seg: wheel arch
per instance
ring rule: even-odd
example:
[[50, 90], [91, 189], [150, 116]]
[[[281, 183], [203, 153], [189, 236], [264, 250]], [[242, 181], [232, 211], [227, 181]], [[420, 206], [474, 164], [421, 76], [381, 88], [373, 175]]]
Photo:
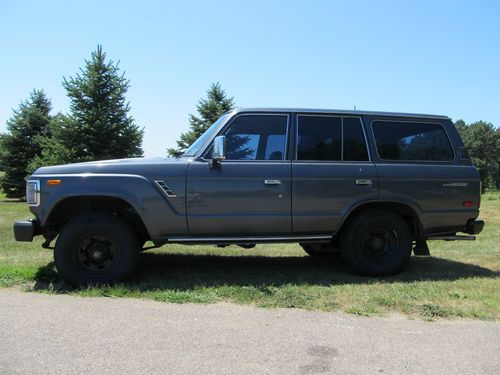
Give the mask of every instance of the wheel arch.
[[91, 213], [100, 212], [118, 216], [128, 223], [132, 227], [139, 237], [145, 240], [150, 239], [150, 234], [142, 218], [133, 204], [123, 197], [119, 197], [103, 195], [76, 195], [63, 198], [56, 203], [54, 205], [48, 214], [45, 223], [45, 227], [50, 231], [58, 233], [63, 226], [74, 218], [81, 215]]
[[422, 221], [417, 207], [414, 207], [409, 203], [397, 201], [370, 201], [361, 203], [353, 207], [349, 210], [348, 214], [344, 216], [344, 220], [340, 224], [336, 233], [337, 235], [346, 228], [349, 223], [361, 214], [369, 210], [382, 210], [394, 212], [405, 220], [409, 227], [412, 235], [415, 239], [423, 235], [423, 230]]

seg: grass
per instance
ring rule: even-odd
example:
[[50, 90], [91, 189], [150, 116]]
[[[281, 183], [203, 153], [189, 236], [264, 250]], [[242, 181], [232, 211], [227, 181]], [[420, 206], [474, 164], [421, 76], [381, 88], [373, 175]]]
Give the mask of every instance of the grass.
[[495, 200], [500, 200], [500, 191], [488, 191], [487, 193], [482, 196], [482, 200], [488, 201]]
[[249, 250], [233, 246], [227, 247], [169, 245], [155, 251], [141, 254], [138, 272], [128, 282], [116, 285], [78, 289], [69, 288], [58, 277], [53, 265], [51, 251], [40, 247], [42, 240], [38, 239], [33, 243], [14, 242], [11, 227], [14, 220], [30, 217], [26, 204], [0, 197], [0, 287], [13, 287], [52, 293], [64, 293], [85, 296], [101, 296], [145, 298], [176, 303], [211, 303], [223, 301], [267, 307], [301, 308], [313, 310], [340, 311], [367, 316], [397, 313], [428, 319], [458, 317], [495, 320], [500, 319], [500, 193], [487, 193], [483, 198], [481, 216], [487, 222], [484, 231], [475, 242], [462, 241], [452, 242], [429, 242], [432, 257], [412, 257], [408, 268], [398, 276], [375, 279], [357, 276], [351, 273], [340, 259], [315, 259], [306, 255], [297, 244], [261, 245]]

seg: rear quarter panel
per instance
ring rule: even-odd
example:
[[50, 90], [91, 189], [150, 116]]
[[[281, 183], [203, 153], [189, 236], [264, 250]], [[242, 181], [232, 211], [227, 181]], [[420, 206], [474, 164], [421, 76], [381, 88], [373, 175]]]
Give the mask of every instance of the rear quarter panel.
[[[462, 230], [469, 219], [478, 217], [479, 212], [480, 186], [478, 170], [471, 164], [470, 160], [460, 158], [460, 148], [463, 144], [453, 123], [449, 119], [395, 118], [368, 117], [364, 120], [369, 129], [372, 156], [379, 176], [379, 199], [382, 200], [406, 203], [416, 208], [426, 234], [436, 234]], [[372, 127], [372, 122], [379, 121], [405, 121], [438, 123], [444, 127], [454, 151], [454, 159], [449, 162], [424, 162], [394, 161], [382, 160], [378, 154]], [[474, 207], [465, 207], [463, 201], [474, 201]]]

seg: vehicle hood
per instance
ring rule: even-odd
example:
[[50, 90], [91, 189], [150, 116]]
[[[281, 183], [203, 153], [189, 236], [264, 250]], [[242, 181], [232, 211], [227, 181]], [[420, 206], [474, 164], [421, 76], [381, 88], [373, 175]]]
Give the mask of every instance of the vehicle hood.
[[38, 169], [34, 172], [33, 176], [40, 175], [78, 174], [131, 174], [143, 175], [154, 174], [161, 169], [164, 172], [171, 168], [177, 169], [182, 165], [187, 166], [192, 160], [192, 158], [130, 158], [126, 159], [120, 159], [97, 161], [42, 167]]

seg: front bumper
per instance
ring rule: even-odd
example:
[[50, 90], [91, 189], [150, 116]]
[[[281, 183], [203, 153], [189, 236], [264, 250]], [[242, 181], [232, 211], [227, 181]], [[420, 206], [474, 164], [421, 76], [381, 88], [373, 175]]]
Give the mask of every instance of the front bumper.
[[34, 236], [40, 233], [40, 228], [38, 220], [25, 220], [23, 221], [16, 221], [13, 227], [15, 240], [25, 242], [31, 242]]
[[476, 220], [472, 219], [468, 221], [465, 232], [466, 233], [473, 235], [478, 234], [483, 230], [484, 225], [484, 221], [482, 220]]

